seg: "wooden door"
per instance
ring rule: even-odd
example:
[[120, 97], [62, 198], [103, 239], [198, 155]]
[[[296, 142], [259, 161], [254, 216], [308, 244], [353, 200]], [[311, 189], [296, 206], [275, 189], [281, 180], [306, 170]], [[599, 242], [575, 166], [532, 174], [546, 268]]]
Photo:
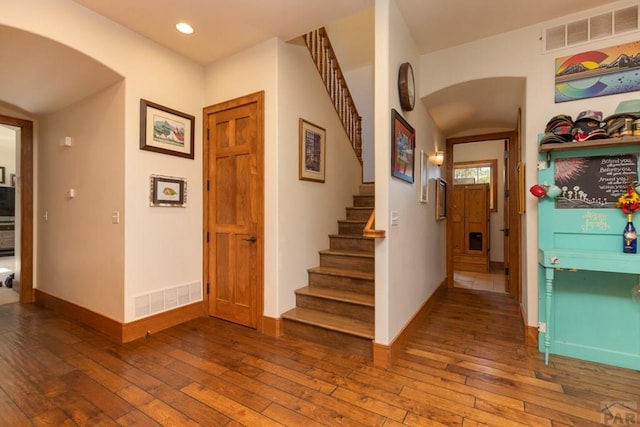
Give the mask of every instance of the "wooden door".
[[466, 229], [465, 231], [465, 187], [462, 185], [453, 185], [452, 200], [452, 208], [450, 211], [449, 215], [451, 219], [452, 237], [452, 251], [454, 255], [466, 253], [465, 252], [466, 245], [465, 240]]
[[488, 184], [459, 184], [453, 186], [453, 191], [451, 217], [452, 221], [450, 233], [451, 237], [451, 252], [453, 260], [453, 266], [455, 270], [489, 273], [489, 191]]
[[208, 137], [205, 168], [207, 193], [205, 210], [208, 241], [206, 245], [205, 267], [209, 292], [209, 315], [257, 329], [262, 314], [263, 276], [263, 92], [211, 107], [205, 108], [205, 124]]
[[[489, 249], [489, 197], [488, 184], [473, 184], [471, 185], [464, 185], [465, 193], [464, 199], [465, 209], [465, 222], [466, 228], [465, 232], [467, 253], [486, 255]], [[476, 240], [472, 239], [475, 236], [480, 238]]]

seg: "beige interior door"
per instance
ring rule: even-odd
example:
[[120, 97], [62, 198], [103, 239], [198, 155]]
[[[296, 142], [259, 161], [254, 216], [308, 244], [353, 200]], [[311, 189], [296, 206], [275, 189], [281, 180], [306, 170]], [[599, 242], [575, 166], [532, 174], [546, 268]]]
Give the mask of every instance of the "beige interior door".
[[206, 214], [207, 235], [205, 267], [209, 292], [208, 301], [210, 315], [257, 329], [262, 313], [263, 277], [263, 94], [259, 93], [204, 109], [208, 136], [206, 160], [207, 181]]

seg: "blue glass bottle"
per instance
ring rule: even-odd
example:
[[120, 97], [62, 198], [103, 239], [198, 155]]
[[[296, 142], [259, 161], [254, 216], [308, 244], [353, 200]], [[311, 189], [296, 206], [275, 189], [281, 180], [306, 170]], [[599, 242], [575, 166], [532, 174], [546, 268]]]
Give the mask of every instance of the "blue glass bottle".
[[623, 237], [623, 253], [637, 253], [637, 233], [632, 221], [632, 215], [628, 213], [627, 217], [628, 221], [624, 230]]

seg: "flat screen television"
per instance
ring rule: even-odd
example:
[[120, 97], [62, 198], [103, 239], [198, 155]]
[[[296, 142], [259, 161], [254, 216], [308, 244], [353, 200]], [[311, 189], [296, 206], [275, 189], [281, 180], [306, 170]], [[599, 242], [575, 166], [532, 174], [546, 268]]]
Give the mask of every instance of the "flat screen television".
[[0, 187], [0, 218], [5, 219], [12, 220], [15, 216], [15, 187]]

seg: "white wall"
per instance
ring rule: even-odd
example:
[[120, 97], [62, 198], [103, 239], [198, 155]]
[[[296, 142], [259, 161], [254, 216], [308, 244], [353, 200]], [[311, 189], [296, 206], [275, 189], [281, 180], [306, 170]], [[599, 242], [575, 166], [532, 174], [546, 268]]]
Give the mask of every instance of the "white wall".
[[504, 226], [504, 140], [494, 140], [460, 144], [454, 144], [454, 162], [461, 162], [483, 160], [497, 160], [496, 183], [496, 192], [497, 210], [490, 213], [490, 260], [493, 262], [504, 262], [504, 236], [502, 230]]
[[358, 112], [362, 118], [362, 144], [363, 182], [375, 182], [374, 113], [374, 66], [373, 62], [375, 54], [374, 33], [375, 9], [371, 7], [339, 20], [325, 25], [330, 40], [339, 62], [350, 92], [354, 100]]
[[[352, 204], [351, 196], [356, 193], [361, 177], [361, 169], [319, 76], [305, 47], [273, 39], [240, 53], [211, 64], [206, 70], [206, 105], [212, 105], [261, 90], [265, 91], [265, 289], [264, 312], [266, 316], [276, 317], [295, 305], [294, 290], [307, 284], [307, 269], [319, 264], [318, 250], [329, 248], [328, 234], [337, 233], [337, 219], [345, 219], [345, 207]], [[300, 117], [326, 130], [326, 157], [325, 184], [298, 180], [299, 132]]]
[[[353, 195], [358, 193], [358, 186], [362, 179], [362, 169], [323, 83], [306, 47], [280, 42], [278, 60], [278, 162], [279, 166], [278, 181], [279, 194], [283, 195], [278, 199], [279, 263], [281, 270], [278, 281], [279, 309], [281, 313], [295, 306], [294, 290], [308, 283], [307, 269], [319, 265], [319, 250], [329, 248], [328, 234], [338, 234], [338, 220], [346, 218], [346, 206], [353, 206]], [[326, 163], [324, 183], [298, 180], [299, 138], [299, 117], [326, 130]]]
[[[99, 309], [95, 305], [94, 297], [73, 301], [88, 308], [125, 322], [133, 319], [133, 297], [138, 294], [183, 284], [202, 281], [202, 225], [201, 140], [201, 112], [203, 101], [204, 72], [202, 67], [94, 13], [70, 0], [47, 1], [41, 0], [25, 0], [4, 5], [0, 24], [18, 28], [44, 36], [75, 49], [100, 62], [125, 78], [125, 91], [119, 107], [124, 126], [110, 136], [111, 143], [119, 145], [124, 151], [124, 207], [121, 213], [121, 223], [124, 228], [124, 275], [119, 282], [125, 287], [118, 308], [115, 303]], [[141, 98], [196, 116], [195, 131], [195, 161], [139, 150], [139, 104]], [[189, 193], [193, 195], [185, 209], [149, 208], [149, 175], [153, 173], [183, 177], [188, 181]], [[85, 271], [84, 283], [95, 278], [91, 271]], [[84, 295], [77, 282], [77, 294]], [[74, 293], [72, 289], [66, 289], [65, 294]], [[46, 280], [41, 274], [36, 280]]]
[[[337, 219], [342, 218], [362, 172], [352, 165], [354, 157], [348, 144], [343, 144], [343, 132], [328, 104], [326, 93], [318, 81], [291, 68], [300, 66], [303, 57], [298, 46], [289, 46], [273, 39], [204, 68], [68, 0], [49, 2], [41, 0], [26, 0], [19, 3], [4, 5], [0, 23], [34, 32], [71, 47], [102, 63], [123, 76], [123, 93], [114, 107], [120, 117], [103, 117], [100, 124], [110, 128], [109, 147], [118, 146], [122, 151], [120, 162], [122, 184], [113, 192], [125, 198], [120, 210], [124, 242], [118, 251], [124, 254], [121, 277], [115, 278], [116, 269], [106, 276], [112, 280], [108, 288], [118, 287], [108, 301], [101, 301], [101, 292], [94, 294], [82, 287], [102, 271], [91, 268], [76, 271], [74, 279], [63, 283], [62, 275], [46, 277], [38, 272], [35, 286], [119, 321], [133, 321], [133, 298], [137, 295], [189, 283], [200, 282], [202, 275], [202, 107], [259, 91], [265, 91], [265, 291], [265, 315], [277, 316], [292, 305], [294, 288], [305, 285], [306, 269], [318, 263], [318, 250], [328, 247], [327, 234], [337, 231]], [[139, 150], [139, 104], [141, 98], [195, 116], [195, 160]], [[298, 122], [299, 115], [327, 129], [327, 182], [322, 185], [297, 180]], [[187, 208], [149, 208], [149, 177], [152, 173], [186, 178], [188, 185]], [[44, 127], [47, 143], [64, 133], [50, 119]], [[43, 233], [47, 245], [37, 250], [41, 257], [56, 249], [53, 237]], [[104, 204], [90, 215], [109, 218], [114, 206]], [[59, 114], [62, 122], [68, 122], [76, 106]], [[97, 165], [97, 176], [106, 176], [107, 166]], [[75, 255], [79, 248], [70, 243], [66, 248], [69, 255]], [[45, 264], [54, 271], [72, 269], [71, 265], [55, 267]], [[69, 187], [70, 183], [57, 183], [55, 194], [59, 196], [59, 189]], [[98, 114], [91, 113], [86, 125], [98, 120]], [[279, 218], [282, 209], [289, 209], [291, 204], [296, 208]], [[294, 150], [278, 148], [293, 144]], [[54, 21], [56, 25], [46, 26], [41, 23]], [[349, 162], [346, 174], [340, 171]]]
[[[434, 178], [439, 176], [441, 170], [433, 165], [429, 165], [430, 187], [429, 204], [419, 203], [420, 189], [420, 150], [430, 153], [444, 148], [444, 140], [422, 104], [417, 101], [415, 110], [401, 114], [416, 130], [415, 171], [415, 182], [411, 184], [391, 177], [390, 163], [391, 147], [391, 108], [401, 112], [397, 90], [398, 69], [403, 62], [412, 62], [415, 75], [420, 76], [420, 60], [415, 43], [412, 39], [394, 0], [376, 0], [375, 115], [376, 228], [386, 230], [386, 238], [378, 240], [376, 247], [376, 342], [389, 345], [445, 278], [445, 222], [435, 220]], [[390, 227], [390, 211], [398, 212], [400, 224]], [[416, 91], [420, 93], [418, 79]]]
[[[543, 28], [559, 22], [567, 22], [604, 11], [636, 3], [631, 1], [621, 1], [604, 7], [581, 12], [571, 17], [564, 17], [559, 20], [529, 27], [422, 56], [420, 62], [423, 70], [420, 74], [421, 87], [419, 93], [422, 97], [449, 86], [472, 80], [493, 77], [526, 77], [526, 103], [523, 107], [522, 140], [523, 156], [526, 166], [526, 190], [537, 181], [537, 138], [550, 118], [557, 114], [569, 114], [575, 118], [581, 111], [592, 109], [602, 111], [605, 116], [612, 114], [621, 100], [639, 98], [637, 92], [554, 104], [554, 81], [555, 59], [590, 50], [609, 47], [637, 40], [638, 33], [624, 35], [550, 53], [543, 54], [540, 38]], [[522, 254], [525, 264], [523, 282], [523, 300], [527, 303], [523, 307], [528, 325], [537, 325], [537, 303], [538, 299], [537, 254], [537, 200], [526, 192], [526, 206], [524, 243]], [[448, 64], [444, 70], [440, 64]]]
[[363, 182], [374, 182], [375, 180], [374, 112], [374, 104], [373, 100], [374, 86], [374, 73], [373, 64], [354, 69], [345, 71], [345, 78], [355, 103], [362, 118], [362, 148], [363, 170]]

